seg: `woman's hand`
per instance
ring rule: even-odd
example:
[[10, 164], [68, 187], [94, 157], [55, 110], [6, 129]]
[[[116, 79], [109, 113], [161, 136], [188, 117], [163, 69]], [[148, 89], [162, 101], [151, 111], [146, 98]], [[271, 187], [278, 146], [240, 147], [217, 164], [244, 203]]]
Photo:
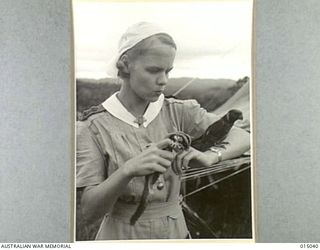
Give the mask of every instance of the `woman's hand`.
[[171, 152], [164, 149], [173, 143], [170, 139], [165, 139], [157, 143], [152, 144], [144, 151], [135, 157], [134, 157], [126, 162], [123, 167], [123, 170], [127, 176], [132, 177], [139, 176], [143, 176], [157, 172], [163, 173], [170, 167], [172, 162], [174, 158], [174, 153]]
[[180, 169], [186, 169], [190, 167], [198, 167], [196, 166], [204, 167], [208, 167], [219, 161], [218, 156], [216, 153], [210, 151], [204, 152], [199, 151], [192, 147], [189, 147], [189, 149], [181, 152], [182, 153], [177, 154], [176, 159], [177, 168]]
[[174, 153], [173, 153], [164, 149], [173, 143], [170, 139], [165, 139], [156, 144], [152, 144], [141, 153], [129, 160], [121, 167], [116, 171], [112, 173], [109, 177], [100, 184], [87, 187], [84, 189], [81, 202], [83, 213], [88, 221], [92, 222], [96, 219], [111, 211], [113, 206], [125, 188], [133, 177], [147, 175], [156, 172], [164, 173], [171, 165], [171, 163], [174, 158]]
[[[250, 149], [250, 136], [248, 132], [242, 129], [235, 127], [233, 127], [228, 134], [225, 140], [230, 144], [225, 145], [225, 149], [221, 151], [222, 155], [221, 156], [221, 160], [225, 160], [234, 158], [241, 155], [245, 152]], [[203, 167], [207, 167], [211, 166], [216, 163], [220, 161], [217, 153], [210, 151], [202, 152], [190, 147], [189, 150], [183, 151], [177, 155], [177, 166], [185, 169], [189, 167], [196, 167], [198, 166]]]

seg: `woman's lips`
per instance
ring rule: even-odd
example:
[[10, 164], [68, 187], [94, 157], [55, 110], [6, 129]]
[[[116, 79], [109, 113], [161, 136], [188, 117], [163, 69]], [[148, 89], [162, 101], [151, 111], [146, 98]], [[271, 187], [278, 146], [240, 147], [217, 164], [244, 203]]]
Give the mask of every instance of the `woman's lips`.
[[154, 91], [154, 93], [158, 94], [156, 95], [160, 95], [164, 92], [162, 91]]

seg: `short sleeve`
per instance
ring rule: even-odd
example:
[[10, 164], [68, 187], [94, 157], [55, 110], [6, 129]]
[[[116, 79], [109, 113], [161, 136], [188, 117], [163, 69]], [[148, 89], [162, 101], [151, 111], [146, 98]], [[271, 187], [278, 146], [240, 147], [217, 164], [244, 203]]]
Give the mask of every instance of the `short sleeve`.
[[201, 137], [199, 136], [203, 135], [206, 130], [211, 124], [220, 119], [220, 117], [212, 113], [207, 112], [204, 108], [201, 107], [199, 103], [195, 100], [189, 100], [184, 103], [183, 110], [183, 121], [184, 127], [186, 131], [183, 131], [190, 135], [195, 139]]
[[98, 142], [91, 131], [86, 122], [77, 122], [77, 138], [76, 161], [76, 183], [77, 187], [84, 187], [101, 183], [105, 179], [107, 175], [107, 170], [105, 166], [105, 160], [103, 154], [99, 148]]

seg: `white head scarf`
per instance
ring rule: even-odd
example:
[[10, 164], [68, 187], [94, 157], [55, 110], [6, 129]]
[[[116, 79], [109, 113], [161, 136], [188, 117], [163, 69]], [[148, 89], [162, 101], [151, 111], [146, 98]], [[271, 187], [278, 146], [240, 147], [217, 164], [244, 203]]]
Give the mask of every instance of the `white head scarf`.
[[118, 51], [117, 53], [108, 64], [107, 71], [108, 75], [112, 77], [117, 77], [118, 71], [116, 64], [123, 53], [124, 53], [135, 46], [136, 44], [145, 39], [156, 34], [158, 34], [163, 33], [168, 34], [164, 29], [154, 24], [146, 22], [140, 22], [138, 23], [133, 25], [129, 27], [120, 39], [118, 46]]

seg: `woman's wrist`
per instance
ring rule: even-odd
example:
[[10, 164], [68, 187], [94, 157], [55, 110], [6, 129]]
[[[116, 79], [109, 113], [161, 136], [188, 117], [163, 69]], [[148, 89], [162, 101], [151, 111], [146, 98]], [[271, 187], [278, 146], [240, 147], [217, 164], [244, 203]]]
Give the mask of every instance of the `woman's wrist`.
[[132, 179], [133, 177], [133, 173], [131, 172], [129, 167], [125, 165], [123, 167], [119, 168], [120, 172], [121, 172], [121, 176], [124, 178], [128, 179]]
[[210, 165], [212, 165], [220, 162], [221, 160], [222, 162], [222, 152], [218, 149], [214, 148], [210, 148], [209, 150], [205, 152], [208, 156], [210, 160]]
[[209, 152], [210, 151], [216, 154], [218, 159], [217, 163], [218, 162], [221, 162], [222, 160], [222, 151], [221, 150], [214, 147], [210, 147], [212, 148], [209, 148]]

